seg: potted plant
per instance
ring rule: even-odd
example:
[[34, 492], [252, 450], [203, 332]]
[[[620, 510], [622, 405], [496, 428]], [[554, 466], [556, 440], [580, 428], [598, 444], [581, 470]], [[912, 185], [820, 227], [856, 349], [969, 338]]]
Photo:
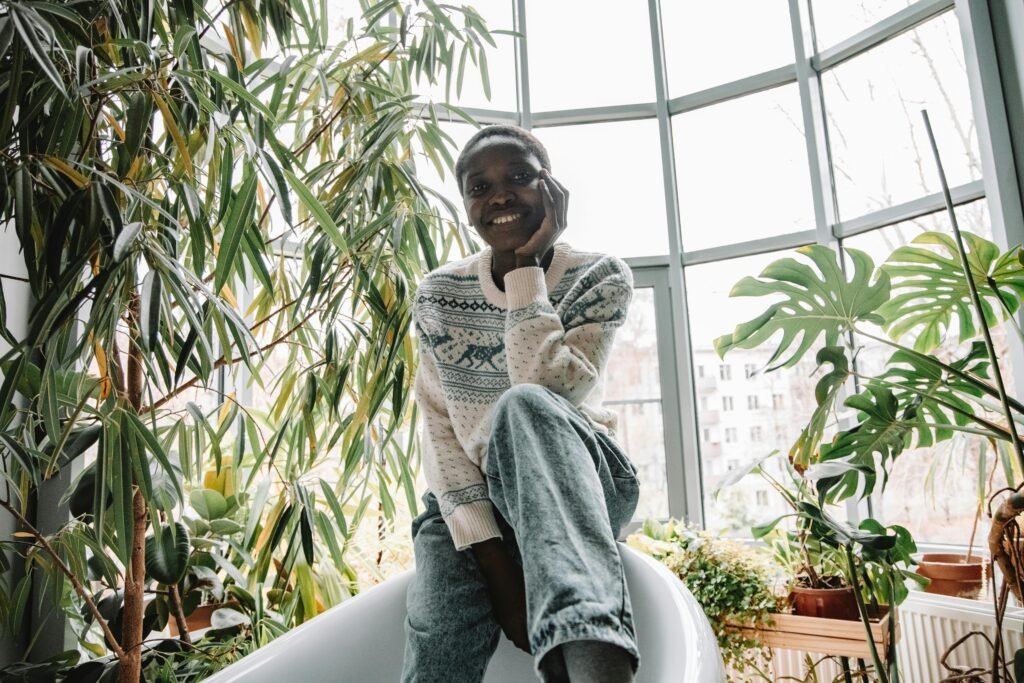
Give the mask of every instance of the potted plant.
[[[705, 612], [717, 637], [720, 651], [732, 675], [756, 675], [771, 681], [767, 673], [771, 653], [750, 632], [768, 626], [782, 607], [782, 601], [776, 590], [781, 568], [773, 563], [767, 550], [709, 532], [692, 529], [681, 521], [671, 519], [662, 524], [654, 520], [646, 520], [641, 529], [627, 538], [628, 544], [660, 561], [683, 581]], [[736, 623], [750, 628], [744, 629], [733, 628]]]
[[[9, 298], [0, 301], [0, 334], [5, 342], [0, 389], [0, 508], [15, 521], [16, 535], [1, 539], [0, 619], [11, 637], [22, 633], [27, 595], [55, 594], [83, 651], [126, 681], [139, 681], [141, 669], [177, 647], [173, 669], [205, 671], [317, 614], [317, 601], [334, 605], [355, 590], [357, 532], [368, 517], [384, 531], [397, 514], [396, 495], [415, 512], [414, 448], [393, 438], [408, 423], [414, 351], [409, 335], [411, 287], [458, 239], [416, 178], [416, 148], [440, 167], [451, 164], [451, 143], [438, 124], [436, 108], [412, 101], [416, 81], [454, 80], [492, 39], [477, 12], [425, 2], [378, 2], [337, 31], [306, 2], [112, 2], [4, 3], [0, 67], [4, 96], [0, 114], [0, 212], [9, 251], [23, 254], [28, 321], [19, 321]], [[190, 647], [186, 614], [205, 589], [202, 574], [213, 575], [252, 618], [243, 635], [207, 649]], [[42, 492], [56, 498], [71, 486], [81, 494], [76, 516], [46, 529], [32, 522]], [[238, 487], [234, 495], [201, 486], [206, 469], [220, 471], [232, 455]], [[271, 398], [257, 405], [222, 390], [225, 382], [261, 388]], [[163, 642], [158, 629], [168, 619], [177, 622], [181, 640]], [[262, 54], [272, 45], [284, 55], [275, 61]], [[40, 569], [53, 591], [39, 591]], [[95, 463], [80, 479], [75, 476], [89, 458]], [[23, 574], [5, 561], [15, 553]], [[243, 528], [220, 529], [229, 519]]]
[[[772, 296], [774, 302], [761, 314], [716, 340], [716, 348], [722, 357], [734, 348], [754, 348], [771, 342], [775, 347], [766, 371], [792, 367], [815, 347], [818, 366], [827, 369], [816, 388], [817, 407], [787, 456], [795, 468], [814, 483], [817, 501], [823, 506], [880, 492], [893, 461], [910, 446], [929, 447], [961, 433], [1007, 444], [1014, 454], [1017, 467], [1024, 468], [1024, 447], [1016, 425], [1024, 416], [1024, 404], [1007, 395], [990, 329], [1018, 313], [1024, 288], [1024, 268], [1019, 247], [1005, 250], [979, 236], [960, 231], [943, 176], [942, 181], [954, 233], [924, 232], [905, 247], [898, 248], [879, 269], [865, 252], [847, 248], [848, 268], [841, 265], [834, 250], [815, 244], [798, 250], [801, 259], [785, 258], [770, 264], [758, 278], [746, 277], [733, 288], [733, 296]], [[1011, 592], [1021, 595], [1011, 545], [1004, 544], [1004, 535], [1013, 530], [1014, 511], [1024, 507], [1024, 496], [1008, 496], [996, 513], [989, 536], [989, 550], [1004, 572]], [[892, 350], [884, 369], [875, 375], [860, 373], [854, 361], [858, 345], [866, 340]], [[852, 423], [836, 429], [833, 418], [841, 405], [851, 410]], [[964, 349], [942, 358], [933, 351], [946, 340]], [[816, 522], [811, 535], [828, 532], [834, 525]], [[856, 382], [856, 394], [843, 389]]]
[[[992, 488], [992, 482], [998, 463], [998, 458], [993, 458], [991, 474], [978, 486], [978, 497], [966, 553], [945, 552], [939, 553], [923, 553], [914, 557], [917, 564], [917, 573], [930, 580], [924, 588], [925, 592], [969, 599], [976, 599], [981, 593], [984, 586], [985, 576], [988, 565], [986, 554], [978, 550], [976, 544], [977, 532], [988, 493]], [[983, 458], [980, 464], [983, 468], [985, 463]]]
[[[897, 666], [895, 616], [889, 613], [910, 594], [905, 584], [908, 579], [925, 582], [910, 570], [916, 547], [909, 533], [900, 526], [885, 527], [872, 519], [864, 519], [856, 529], [839, 521], [829, 512], [815, 481], [804, 476], [784, 458], [774, 458], [774, 454], [733, 475], [722, 487], [729, 487], [752, 473], [761, 476], [779, 493], [791, 511], [751, 530], [755, 538], [769, 541], [778, 564], [788, 569], [788, 606], [793, 615], [813, 619], [808, 623], [780, 620], [777, 637], [764, 639], [775, 646], [792, 647], [799, 642], [807, 642], [812, 651], [839, 654], [844, 671], [849, 673], [848, 650], [854, 640], [864, 643], [877, 672], [883, 677], [892, 675]], [[840, 628], [834, 642], [812, 635], [821, 628], [814, 619], [862, 622], [864, 630], [861, 634]], [[766, 464], [779, 461], [787, 479], [785, 483], [771, 473]], [[787, 519], [791, 528], [782, 528]]]
[[[727, 488], [750, 474], [758, 474], [776, 490], [793, 512], [751, 529], [754, 539], [770, 538], [776, 561], [789, 572], [787, 603], [794, 614], [806, 616], [852, 620], [860, 618], [851, 583], [844, 576], [844, 558], [838, 549], [827, 544], [812, 533], [813, 519], [805, 514], [806, 506], [813, 506], [814, 496], [811, 482], [805, 480], [787, 463], [782, 463], [783, 470], [788, 476], [788, 486], [771, 474], [766, 466], [775, 460], [770, 456], [724, 482], [721, 488]], [[787, 519], [793, 520], [792, 529], [781, 529], [778, 524]]]

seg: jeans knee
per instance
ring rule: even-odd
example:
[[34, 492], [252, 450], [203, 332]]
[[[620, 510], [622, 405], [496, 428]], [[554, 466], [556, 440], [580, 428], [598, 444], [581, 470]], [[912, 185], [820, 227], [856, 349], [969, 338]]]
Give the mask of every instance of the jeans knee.
[[495, 405], [495, 419], [501, 419], [507, 417], [510, 412], [524, 407], [531, 408], [539, 406], [546, 402], [550, 399], [551, 393], [547, 388], [537, 384], [524, 383], [511, 386], [499, 398]]

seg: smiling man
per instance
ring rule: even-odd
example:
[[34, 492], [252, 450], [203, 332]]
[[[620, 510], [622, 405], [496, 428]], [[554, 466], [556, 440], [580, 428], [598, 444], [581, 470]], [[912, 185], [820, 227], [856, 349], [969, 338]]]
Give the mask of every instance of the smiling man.
[[409, 591], [403, 682], [480, 682], [502, 632], [519, 648], [532, 654], [542, 681], [630, 682], [639, 664], [631, 608], [615, 538], [636, 509], [639, 490], [635, 467], [614, 439], [615, 415], [601, 406], [604, 370], [616, 330], [624, 321], [633, 290], [630, 269], [617, 257], [578, 252], [558, 239], [567, 226], [568, 191], [553, 177], [547, 152], [536, 137], [514, 126], [493, 126], [480, 130], [464, 147], [455, 168], [468, 219], [487, 246], [481, 253], [432, 272], [420, 285], [414, 308], [421, 352], [415, 391], [423, 425], [423, 466], [430, 490], [422, 497], [427, 510], [412, 523], [417, 573]]

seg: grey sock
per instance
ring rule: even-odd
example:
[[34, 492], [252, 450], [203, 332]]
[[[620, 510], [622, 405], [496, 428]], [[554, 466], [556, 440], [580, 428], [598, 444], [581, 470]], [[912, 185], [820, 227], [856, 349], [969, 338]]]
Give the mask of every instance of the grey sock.
[[539, 666], [543, 683], [569, 683], [569, 680], [563, 655], [563, 646], [558, 646], [549, 651], [541, 661]]
[[562, 649], [569, 681], [573, 683], [630, 683], [634, 680], [632, 655], [624, 649], [609, 643], [598, 641], [574, 641], [563, 644]]

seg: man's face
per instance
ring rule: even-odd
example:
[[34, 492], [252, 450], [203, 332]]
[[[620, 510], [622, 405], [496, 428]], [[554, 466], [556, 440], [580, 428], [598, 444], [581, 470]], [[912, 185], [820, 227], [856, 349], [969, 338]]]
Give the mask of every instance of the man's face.
[[495, 136], [483, 140], [475, 146], [466, 164], [462, 185], [462, 194], [468, 219], [484, 241], [496, 251], [511, 252], [525, 244], [542, 223], [545, 214], [543, 200], [538, 183], [542, 163], [521, 141], [509, 137]]

